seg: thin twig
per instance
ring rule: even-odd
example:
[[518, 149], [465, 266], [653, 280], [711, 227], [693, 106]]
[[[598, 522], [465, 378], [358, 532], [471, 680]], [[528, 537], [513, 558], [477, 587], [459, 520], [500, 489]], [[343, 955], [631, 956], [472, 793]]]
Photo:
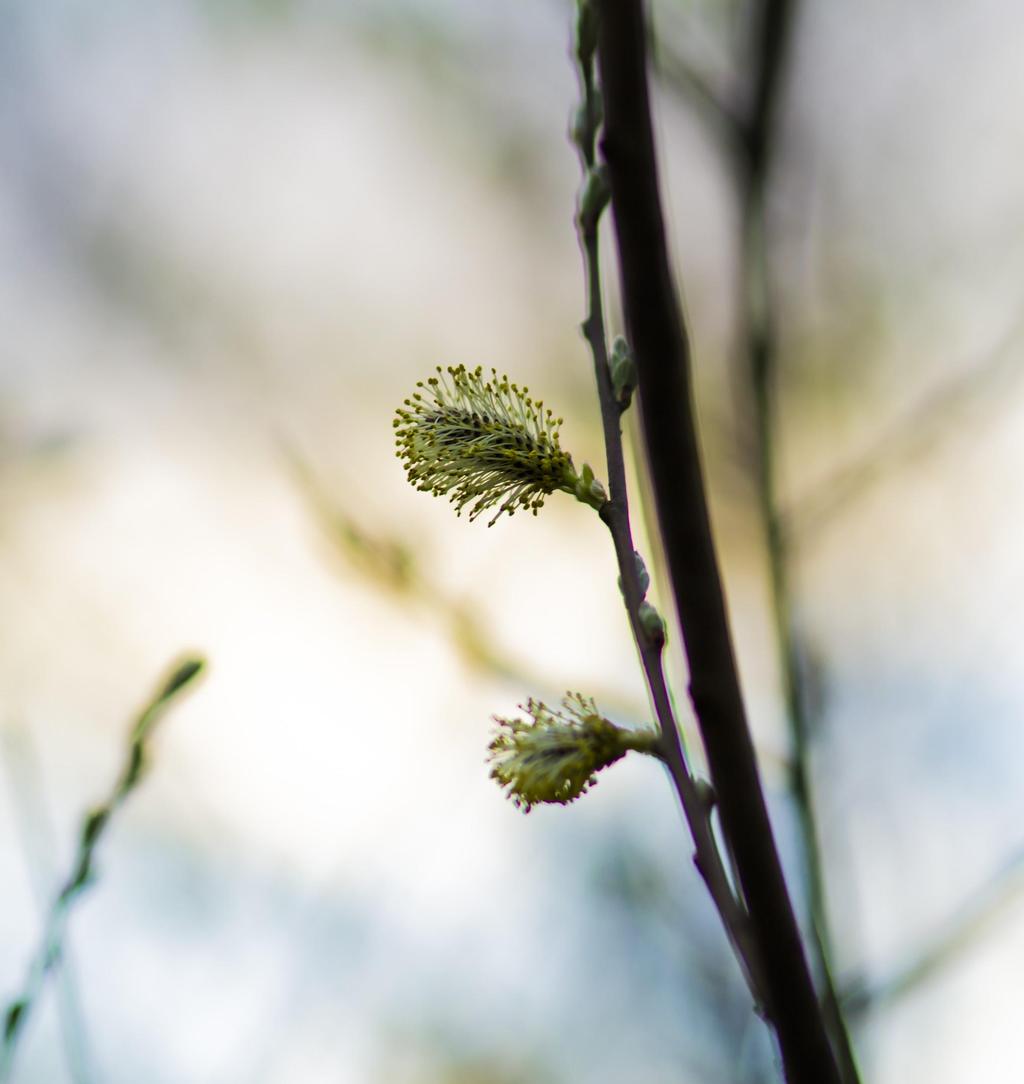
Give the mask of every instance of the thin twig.
[[682, 53], [674, 43], [660, 36], [657, 41], [654, 69], [666, 86], [694, 109], [713, 133], [717, 136], [731, 156], [742, 154], [742, 125], [736, 111], [691, 60]]
[[[333, 549], [367, 582], [440, 624], [463, 664], [474, 673], [521, 688], [548, 691], [548, 698], [557, 699], [563, 690], [549, 675], [513, 657], [502, 647], [481, 614], [470, 603], [445, 589], [416, 558], [412, 551], [400, 538], [367, 527], [325, 489], [307, 460], [291, 444], [282, 443], [282, 451], [316, 522], [320, 525]], [[591, 689], [595, 699], [620, 717], [637, 720], [647, 717], [644, 708], [615, 689]]]
[[[599, 215], [588, 215], [582, 206], [576, 222], [586, 275], [587, 316], [581, 328], [591, 350], [600, 405], [607, 464], [609, 498], [599, 512], [612, 537], [625, 606], [660, 730], [660, 751], [678, 795], [695, 846], [694, 862], [708, 889], [757, 1006], [762, 1002], [760, 963], [751, 937], [747, 916], [730, 883], [714, 835], [711, 821], [712, 803], [689, 770], [662, 665], [664, 638], [653, 635], [640, 619], [644, 597], [631, 530], [621, 427], [622, 402], [617, 399], [611, 377], [604, 317], [599, 254]], [[579, 67], [587, 127], [578, 140], [584, 175], [584, 190], [595, 166], [594, 146], [600, 109], [592, 63], [581, 57]]]
[[8, 1004], [3, 1017], [3, 1033], [0, 1048], [0, 1084], [9, 1080], [18, 1041], [43, 989], [47, 977], [60, 960], [67, 925], [72, 908], [92, 882], [95, 851], [115, 812], [140, 782], [147, 764], [148, 744], [155, 726], [171, 701], [201, 673], [205, 664], [201, 659], [189, 658], [179, 664], [136, 718], [130, 731], [127, 755], [117, 780], [108, 798], [85, 815], [80, 828], [78, 848], [68, 876], [51, 906], [37, 952], [32, 959], [21, 990]]
[[1018, 900], [1024, 888], [1024, 847], [1012, 855], [990, 879], [961, 905], [935, 939], [913, 954], [909, 961], [887, 976], [873, 983], [863, 979], [856, 979], [847, 983], [841, 995], [844, 1006], [848, 1012], [859, 1016], [906, 996], [939, 971], [958, 959], [981, 939], [1010, 904]]
[[991, 405], [1004, 405], [1008, 402], [1007, 387], [1024, 376], [1024, 365], [1021, 360], [1021, 341], [1024, 334], [1024, 318], [1018, 317], [984, 358], [934, 388], [878, 435], [867, 449], [831, 473], [793, 501], [782, 517], [781, 528], [790, 546], [811, 544], [814, 536], [866, 493], [883, 475], [925, 453], [938, 441], [964, 431], [964, 426], [951, 424], [978, 408], [988, 399]]
[[739, 879], [759, 951], [767, 1013], [774, 1027], [787, 1077], [791, 1084], [840, 1084], [841, 1077], [826, 1033], [772, 833], [745, 714], [709, 518], [691, 397], [689, 349], [669, 262], [661, 206], [649, 102], [643, 6], [634, 0], [601, 0], [598, 50], [605, 107], [603, 150], [609, 169], [626, 321], [637, 363], [644, 432], [659, 518], [690, 671], [690, 692], [707, 753], [723, 827], [736, 855]]

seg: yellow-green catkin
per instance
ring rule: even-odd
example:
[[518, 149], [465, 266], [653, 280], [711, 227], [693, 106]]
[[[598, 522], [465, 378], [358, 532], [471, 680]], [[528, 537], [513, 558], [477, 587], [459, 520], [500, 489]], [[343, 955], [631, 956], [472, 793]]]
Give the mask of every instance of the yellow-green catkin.
[[536, 514], [546, 496], [560, 489], [597, 508], [604, 503], [605, 493], [590, 471], [585, 483], [559, 442], [561, 420], [528, 392], [493, 370], [487, 379], [480, 367], [470, 371], [463, 365], [437, 369], [435, 376], [417, 383], [417, 390], [397, 412], [394, 422], [397, 450], [411, 484], [422, 491], [448, 496], [459, 514], [468, 507], [471, 521], [485, 511], [495, 509], [489, 527], [503, 514], [526, 509]]
[[657, 735], [650, 731], [630, 731], [615, 725], [600, 714], [594, 701], [576, 693], [569, 693], [563, 701], [561, 710], [549, 708], [541, 702], [531, 699], [522, 707], [530, 719], [511, 719], [495, 716], [498, 728], [489, 746], [488, 757], [492, 764], [491, 774], [518, 808], [528, 813], [533, 805], [544, 803], [569, 804], [596, 783], [596, 773], [622, 758], [631, 748], [657, 755]]

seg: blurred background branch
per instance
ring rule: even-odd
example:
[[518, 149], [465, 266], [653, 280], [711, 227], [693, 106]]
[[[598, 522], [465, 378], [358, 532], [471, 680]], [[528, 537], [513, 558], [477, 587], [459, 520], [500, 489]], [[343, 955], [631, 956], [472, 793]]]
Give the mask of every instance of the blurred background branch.
[[[29, 872], [40, 913], [45, 923], [51, 902], [51, 887], [55, 880], [55, 857], [59, 853], [55, 831], [46, 807], [42, 773], [30, 735], [24, 727], [8, 726], [0, 733], [15, 824], [25, 864]], [[84, 1019], [73, 952], [66, 938], [56, 965], [57, 1007], [67, 1069], [73, 1084], [88, 1084], [93, 1077], [86, 1024]]]
[[[440, 624], [465, 667], [478, 675], [514, 687], [518, 696], [526, 696], [528, 691], [535, 697], [557, 703], [565, 692], [551, 675], [517, 660], [494, 639], [489, 622], [476, 611], [472, 599], [456, 598], [438, 583], [420, 546], [417, 554], [402, 538], [365, 527], [335, 494], [328, 493], [310, 465], [294, 447], [286, 443], [281, 446], [287, 463], [312, 517], [335, 552], [352, 572], [403, 606]], [[639, 703], [628, 701], [616, 688], [603, 688], [591, 682], [594, 698], [613, 715], [632, 722], [648, 719], [648, 712]]]
[[782, 529], [777, 490], [777, 402], [779, 378], [779, 349], [771, 252], [771, 227], [767, 212], [777, 142], [778, 116], [786, 89], [786, 68], [798, 6], [795, 0], [765, 0], [757, 6], [751, 43], [749, 106], [738, 126], [743, 157], [735, 161], [742, 227], [738, 295], [741, 301], [742, 345], [749, 388], [751, 416], [749, 454], [767, 557], [772, 622], [777, 643], [779, 675], [790, 739], [789, 788], [799, 818], [802, 879], [808, 902], [810, 943], [830, 1037], [846, 1084], [858, 1081], [859, 1075], [832, 974], [833, 947], [828, 911], [826, 881], [817, 816], [813, 761], [814, 724], [802, 685], [801, 645], [790, 584], [790, 556]]
[[1010, 917], [1024, 892], [1024, 847], [1015, 853], [983, 884], [973, 891], [936, 934], [922, 945], [907, 954], [905, 959], [889, 973], [878, 979], [849, 978], [841, 992], [844, 1010], [855, 1017], [886, 1009], [903, 998], [915, 992], [946, 969], [960, 963], [967, 954], [998, 929], [999, 923]]
[[93, 865], [95, 852], [114, 814], [139, 784], [147, 765], [149, 745], [153, 729], [171, 702], [199, 676], [204, 666], [203, 661], [190, 657], [177, 665], [131, 726], [126, 757], [120, 774], [108, 798], [85, 815], [80, 828], [78, 846], [69, 874], [47, 913], [39, 946], [33, 955], [22, 988], [8, 1004], [3, 1015], [3, 1032], [0, 1044], [0, 1082], [9, 1081], [19, 1039], [42, 993], [48, 975], [61, 964], [68, 922], [75, 904], [92, 884], [94, 877]]
[[1012, 405], [1014, 388], [1024, 377], [1024, 364], [1021, 359], [1024, 318], [1018, 315], [991, 350], [978, 361], [957, 368], [956, 373], [929, 390], [921, 399], [894, 421], [886, 424], [862, 453], [833, 471], [807, 491], [797, 495], [781, 514], [779, 529], [790, 547], [813, 546], [816, 535], [868, 493], [873, 485], [888, 479], [914, 460], [927, 456], [941, 441], [970, 440], [972, 431], [993, 413]]

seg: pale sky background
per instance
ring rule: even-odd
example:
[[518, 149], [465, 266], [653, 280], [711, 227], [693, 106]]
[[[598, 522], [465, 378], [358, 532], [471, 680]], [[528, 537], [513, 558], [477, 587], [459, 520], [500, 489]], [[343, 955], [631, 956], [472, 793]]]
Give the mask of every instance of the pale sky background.
[[[563, 133], [574, 93], [564, 6], [554, 0], [131, 4], [18, 0], [0, 18], [0, 853], [0, 999], [17, 990], [84, 810], [108, 793], [131, 718], [177, 655], [202, 651], [210, 673], [161, 723], [150, 776], [118, 816], [99, 854], [99, 881], [72, 916], [70, 972], [84, 1024], [85, 1078], [95, 1084], [502, 1084], [753, 1081], [766, 1048], [695, 874], [671, 790], [654, 764], [622, 762], [578, 805], [520, 816], [486, 776], [489, 716], [576, 687], [637, 722], [645, 704], [604, 531], [588, 509], [555, 495], [537, 519], [469, 524], [406, 484], [392, 450], [391, 412], [435, 363], [484, 364], [512, 374], [565, 416], [564, 445], [604, 474], [588, 360], [578, 335], [583, 291], [571, 217], [578, 168]], [[1012, 2], [804, 4], [783, 119], [771, 223], [785, 363], [782, 488], [798, 526], [797, 615], [822, 665], [823, 728], [815, 761], [841, 974], [881, 984], [928, 944], [1024, 845], [1024, 649], [1019, 629], [1024, 590], [1024, 377], [1021, 332], [1024, 273], [1024, 12]], [[713, 137], [677, 93], [664, 89], [657, 108], [669, 212], [695, 345], [716, 515], [751, 713], [787, 851], [792, 837], [778, 768], [785, 744], [765, 606], [763, 563], [731, 405], [736, 216], [727, 166]], [[983, 934], [924, 985], [860, 1018], [855, 1032], [866, 1083], [1019, 1084], [1024, 910], [1013, 893]], [[434, 614], [387, 591], [332, 546], [285, 452], [300, 454], [326, 494], [366, 530], [409, 546], [424, 576], [473, 612], [514, 667], [536, 674], [537, 686], [474, 672]], [[734, 83], [736, 4], [660, 1], [658, 24], [724, 88]], [[53, 987], [20, 1049], [15, 1084], [71, 1082]], [[878, 477], [839, 506], [832, 477], [877, 446]]]

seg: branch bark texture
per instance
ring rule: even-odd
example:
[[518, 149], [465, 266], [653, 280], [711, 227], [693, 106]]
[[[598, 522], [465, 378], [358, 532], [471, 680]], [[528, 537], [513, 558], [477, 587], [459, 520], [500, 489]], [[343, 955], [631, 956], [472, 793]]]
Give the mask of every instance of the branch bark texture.
[[707, 753], [724, 831], [735, 855], [739, 880], [758, 950], [767, 1011], [777, 1036], [789, 1084], [838, 1084], [841, 1079], [829, 1044], [771, 830], [742, 699], [720, 575], [710, 525], [692, 401], [690, 351], [669, 260], [660, 199], [648, 89], [644, 12], [639, 0], [600, 0], [598, 52], [605, 112], [602, 151], [608, 166], [627, 328], [638, 371], [644, 439], [650, 466], [654, 495], [690, 671], [690, 693]]

